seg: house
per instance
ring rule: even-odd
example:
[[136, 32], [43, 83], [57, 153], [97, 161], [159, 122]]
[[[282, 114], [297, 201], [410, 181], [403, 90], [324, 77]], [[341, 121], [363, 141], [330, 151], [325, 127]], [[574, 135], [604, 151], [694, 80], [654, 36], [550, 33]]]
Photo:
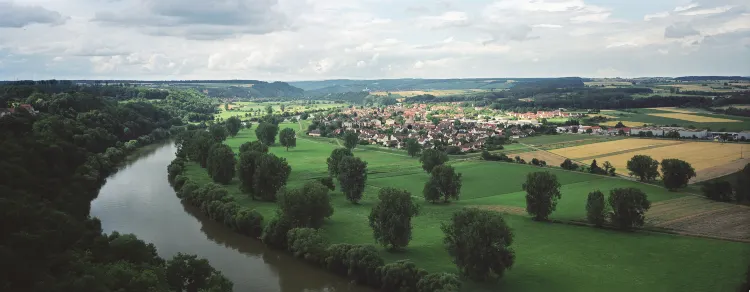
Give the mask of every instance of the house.
[[318, 129], [314, 130], [313, 130], [309, 132], [308, 133], [309, 136], [320, 137], [321, 135], [321, 134], [320, 130], [316, 130]]
[[391, 119], [387, 119], [386, 121], [386, 125], [390, 126], [395, 124], [395, 120]]

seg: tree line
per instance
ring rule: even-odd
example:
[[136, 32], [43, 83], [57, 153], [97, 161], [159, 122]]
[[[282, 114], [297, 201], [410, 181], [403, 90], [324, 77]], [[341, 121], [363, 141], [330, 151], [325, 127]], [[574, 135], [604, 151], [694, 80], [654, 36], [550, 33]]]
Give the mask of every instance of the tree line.
[[[196, 291], [203, 289], [214, 291], [231, 291], [232, 283], [211, 267], [208, 262], [191, 255], [180, 254], [166, 261], [158, 256], [154, 245], [146, 243], [131, 234], [103, 234], [100, 221], [89, 216], [90, 203], [96, 196], [106, 177], [115, 172], [128, 154], [138, 147], [165, 139], [182, 131], [185, 127], [180, 119], [171, 115], [167, 110], [146, 102], [118, 103], [109, 98], [55, 82], [1, 85], [2, 99], [21, 104], [29, 99], [39, 113], [34, 114], [21, 110], [0, 119], [0, 195], [0, 211], [3, 215], [3, 228], [0, 235], [0, 258], [6, 268], [0, 274], [0, 290], [7, 291]], [[56, 91], [60, 88], [68, 88], [61, 92]]]

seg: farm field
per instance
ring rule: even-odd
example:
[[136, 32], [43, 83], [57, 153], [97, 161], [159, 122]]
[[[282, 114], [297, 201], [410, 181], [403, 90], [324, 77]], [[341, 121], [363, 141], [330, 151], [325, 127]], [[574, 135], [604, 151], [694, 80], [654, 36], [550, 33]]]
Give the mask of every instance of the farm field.
[[394, 91], [387, 92], [385, 91], [379, 91], [371, 92], [372, 95], [378, 95], [385, 96], [389, 93], [403, 97], [412, 97], [414, 96], [428, 94], [436, 96], [441, 96], [456, 95], [467, 94], [486, 91], [481, 89], [470, 89], [466, 90], [462, 89], [444, 89], [440, 90], [416, 90]]
[[[368, 162], [368, 180], [363, 199], [358, 206], [347, 202], [338, 190], [332, 194], [335, 213], [321, 229], [325, 238], [334, 243], [375, 244], [366, 219], [382, 187], [394, 187], [409, 190], [420, 206], [420, 215], [413, 219], [413, 238], [406, 250], [398, 253], [390, 253], [378, 247], [387, 262], [407, 258], [431, 272], [457, 272], [443, 246], [440, 224], [449, 220], [453, 212], [469, 206], [515, 210], [513, 214], [504, 215], [514, 234], [513, 248], [516, 252], [516, 263], [498, 283], [482, 284], [466, 283], [464, 291], [598, 291], [606, 280], [608, 291], [721, 291], [734, 289], [741, 278], [746, 264], [744, 255], [750, 254], [750, 248], [744, 243], [644, 232], [619, 232], [571, 225], [534, 222], [522, 212], [525, 202], [521, 184], [529, 172], [540, 171], [539, 167], [507, 163], [475, 161], [456, 161], [450, 162], [463, 176], [461, 199], [448, 205], [426, 204], [421, 198], [422, 187], [429, 176], [422, 171], [417, 159], [397, 152], [376, 151], [367, 147], [356, 147], [353, 154]], [[658, 186], [646, 185], [622, 179], [544, 168], [557, 176], [562, 186], [562, 197], [551, 219], [566, 220], [584, 220], [586, 193], [598, 189], [605, 192], [617, 187], [637, 187], [643, 189], [654, 203], [685, 197], [684, 193], [668, 191]], [[288, 187], [300, 186], [310, 179], [327, 176], [325, 159], [339, 143], [326, 139], [310, 139], [298, 136], [297, 147], [287, 151], [279, 146], [271, 147], [270, 152], [286, 158], [293, 168]], [[242, 203], [256, 209], [269, 220], [276, 210], [276, 204], [253, 201], [240, 192], [236, 179], [225, 188]], [[225, 142], [236, 150], [244, 142], [255, 140], [254, 129], [240, 131], [240, 135]], [[186, 175], [205, 182], [210, 180], [203, 169], [190, 162]], [[279, 126], [293, 128], [299, 132], [298, 123]]]
[[612, 141], [565, 148], [551, 150], [550, 152], [572, 159], [583, 159], [585, 160], [604, 156], [614, 152], [630, 151], [681, 143], [680, 141], [672, 140], [642, 139], [621, 139], [623, 140]]
[[618, 123], [621, 123], [627, 127], [641, 127], [645, 124], [647, 124], [648, 123], [633, 121], [615, 120], [613, 121], [609, 121], [602, 123], [599, 124], [599, 125], [611, 127], [615, 127]]
[[645, 124], [663, 126], [668, 126], [675, 125], [685, 127], [693, 126], [700, 129], [708, 128], [714, 131], [740, 131], [750, 129], [750, 118], [726, 115], [708, 113], [702, 110], [692, 109], [658, 108], [646, 108], [642, 109], [635, 109], [627, 111], [607, 110], [601, 110], [603, 114], [616, 117], [616, 120], [600, 124], [613, 127], [618, 121], [622, 121], [626, 126], [641, 126]]
[[260, 115], [266, 115], [265, 108], [270, 104], [273, 108], [274, 113], [280, 113], [282, 103], [285, 107], [285, 111], [290, 112], [303, 112], [313, 110], [321, 110], [344, 107], [348, 105], [341, 103], [332, 103], [324, 101], [324, 103], [312, 104], [307, 104], [291, 101], [293, 102], [265, 102], [261, 103], [255, 102], [234, 102], [229, 105], [230, 110], [228, 111], [224, 109], [224, 104], [219, 105], [219, 113], [215, 116], [224, 119], [234, 116], [244, 118], [245, 113], [251, 113], [251, 115], [256, 116], [255, 112], [260, 110]]
[[556, 135], [545, 135], [522, 138], [518, 140], [521, 143], [547, 150], [588, 144], [622, 139], [622, 137], [614, 136], [606, 136], [583, 134], [560, 134]]

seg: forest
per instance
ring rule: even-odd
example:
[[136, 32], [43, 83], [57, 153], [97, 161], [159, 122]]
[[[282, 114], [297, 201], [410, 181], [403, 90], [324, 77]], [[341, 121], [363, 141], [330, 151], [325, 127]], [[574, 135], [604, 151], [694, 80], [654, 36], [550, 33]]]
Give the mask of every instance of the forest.
[[90, 204], [109, 175], [115, 172], [127, 155], [139, 147], [163, 140], [184, 130], [186, 116], [173, 115], [191, 110], [183, 107], [191, 102], [168, 102], [156, 104], [141, 100], [119, 103], [113, 97], [101, 94], [110, 89], [93, 86], [80, 87], [68, 82], [45, 82], [13, 83], [0, 86], [0, 100], [9, 105], [31, 104], [35, 111], [29, 112], [18, 106], [15, 112], [0, 119], [0, 211], [3, 215], [3, 228], [0, 237], [0, 261], [3, 267], [0, 277], [0, 291], [197, 291], [204, 288], [213, 291], [231, 291], [232, 283], [203, 260], [190, 255], [179, 254], [168, 261], [159, 257], [154, 246], [127, 234], [103, 234], [99, 220], [89, 216]]

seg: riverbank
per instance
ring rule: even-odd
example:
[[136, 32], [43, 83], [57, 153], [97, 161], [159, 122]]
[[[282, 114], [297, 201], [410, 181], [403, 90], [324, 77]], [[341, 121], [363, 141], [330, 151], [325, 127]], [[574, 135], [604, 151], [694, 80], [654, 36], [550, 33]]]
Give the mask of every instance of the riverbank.
[[[667, 291], [677, 289], [683, 291], [731, 290], [737, 287], [745, 264], [743, 256], [749, 252], [746, 244], [672, 235], [636, 232], [628, 233], [561, 224], [549, 224], [534, 222], [524, 215], [511, 212], [504, 216], [516, 235], [512, 246], [516, 252], [516, 263], [499, 283], [485, 285], [466, 283], [466, 288], [472, 291], [495, 291], [499, 289], [515, 291], [599, 291], [605, 284], [600, 280], [607, 277], [607, 291]], [[422, 187], [428, 176], [421, 170], [417, 159], [378, 151], [355, 148], [354, 155], [367, 161], [370, 172], [363, 200], [355, 206], [345, 200], [340, 192], [332, 192], [333, 215], [319, 231], [330, 243], [373, 244], [372, 232], [367, 223], [367, 216], [376, 199], [377, 191], [383, 187], [394, 187], [409, 190], [421, 207], [420, 215], [413, 219], [413, 238], [405, 251], [393, 254], [378, 246], [377, 250], [387, 263], [402, 259], [408, 259], [430, 272], [457, 272], [443, 245], [440, 224], [447, 221], [453, 212], [469, 206], [507, 207], [524, 208], [525, 204], [521, 184], [527, 173], [540, 170], [535, 166], [481, 162], [460, 162], [451, 164], [465, 176], [461, 200], [447, 205], [434, 205], [425, 203], [420, 199]], [[544, 168], [557, 175], [563, 187], [563, 196], [551, 218], [559, 220], [580, 220], [585, 218], [585, 197], [588, 192], [598, 188], [605, 192], [616, 187], [638, 187], [647, 192], [651, 201], [656, 202], [680, 197], [685, 194], [669, 192], [660, 187], [643, 185], [621, 179], [589, 175]], [[310, 180], [327, 176], [325, 159], [337, 145], [297, 138], [297, 147], [286, 151], [281, 147], [271, 147], [270, 152], [287, 159], [293, 168], [287, 187], [297, 187]], [[242, 207], [254, 209], [268, 219], [272, 218], [277, 207], [274, 203], [253, 201], [239, 191], [237, 179], [222, 188]], [[204, 169], [188, 161], [183, 175], [200, 185], [212, 182]], [[253, 131], [243, 130], [237, 137], [228, 139], [225, 143], [237, 151], [241, 144], [255, 139]], [[298, 129], [291, 123], [280, 126]]]

